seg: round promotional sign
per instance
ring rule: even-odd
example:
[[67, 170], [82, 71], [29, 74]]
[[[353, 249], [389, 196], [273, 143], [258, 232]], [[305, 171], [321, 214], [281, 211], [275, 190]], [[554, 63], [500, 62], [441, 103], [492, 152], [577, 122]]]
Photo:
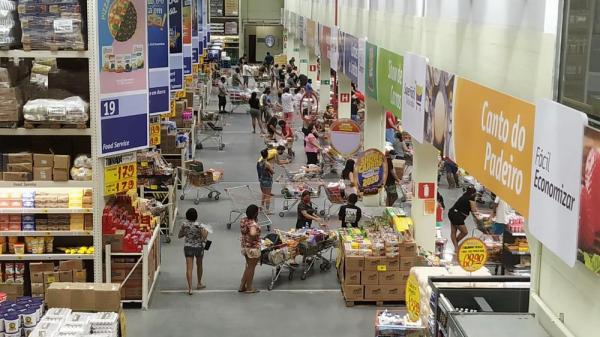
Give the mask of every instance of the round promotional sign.
[[369, 149], [360, 154], [355, 166], [355, 176], [357, 183], [358, 190], [365, 195], [372, 195], [377, 194], [384, 184], [388, 171], [387, 162], [384, 153], [376, 149]]
[[267, 47], [272, 48], [274, 46], [275, 42], [275, 37], [272, 35], [267, 35], [265, 38], [265, 43]]
[[468, 272], [474, 272], [478, 270], [484, 266], [487, 261], [488, 257], [488, 252], [486, 247], [483, 241], [477, 238], [472, 237], [464, 240], [459, 247], [458, 256], [459, 265], [463, 268], [462, 269]]
[[406, 285], [405, 292], [405, 297], [406, 305], [409, 317], [412, 322], [418, 321], [420, 317], [420, 294], [418, 281], [414, 274], [410, 274], [409, 278]]
[[360, 127], [357, 123], [349, 119], [342, 119], [335, 122], [331, 126], [330, 137], [331, 143], [331, 147], [341, 155], [342, 157], [347, 158], [353, 155], [360, 150], [362, 139]]

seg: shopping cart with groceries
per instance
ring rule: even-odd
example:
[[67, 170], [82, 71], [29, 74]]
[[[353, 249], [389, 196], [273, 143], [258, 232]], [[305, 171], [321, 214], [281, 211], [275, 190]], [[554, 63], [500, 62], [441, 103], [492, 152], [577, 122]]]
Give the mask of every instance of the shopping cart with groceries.
[[[285, 184], [281, 192], [283, 196], [282, 210], [279, 212], [279, 216], [283, 217], [298, 204], [301, 200], [301, 196], [305, 191], [309, 191], [312, 198], [319, 198], [321, 193], [321, 186], [323, 185], [323, 181], [319, 178], [314, 180], [308, 181], [290, 181]], [[317, 208], [315, 205], [315, 211]]]
[[297, 232], [307, 237], [307, 240], [300, 242], [298, 246], [298, 253], [304, 258], [305, 265], [301, 278], [304, 281], [315, 265], [318, 264], [321, 271], [329, 271], [333, 264], [333, 250], [337, 243], [337, 234], [333, 231], [327, 231], [316, 229], [304, 229]]
[[229, 100], [231, 105], [230, 113], [234, 113], [239, 108], [244, 105], [247, 105], [251, 94], [251, 92], [247, 90], [243, 89], [239, 87], [228, 87]]
[[343, 169], [346, 161], [347, 160], [343, 157], [336, 151], [331, 147], [327, 145], [321, 153], [322, 160], [320, 164], [322, 172], [330, 172], [335, 173]]
[[270, 284], [269, 282], [267, 289], [271, 291], [283, 272], [288, 271], [288, 280], [292, 281], [297, 266], [294, 262], [297, 255], [297, 251], [298, 241], [289, 239], [285, 233], [278, 230], [274, 233], [270, 233], [263, 238], [261, 244], [261, 251], [260, 264], [272, 267]]
[[196, 137], [197, 141], [196, 146], [197, 149], [201, 149], [204, 147], [203, 143], [207, 141], [214, 141], [218, 147], [219, 150], [223, 150], [225, 146], [223, 142], [223, 138], [224, 122], [220, 115], [213, 112], [202, 112], [198, 123], [196, 129]]
[[221, 192], [215, 189], [214, 185], [218, 184], [222, 180], [224, 172], [223, 170], [211, 169], [204, 171], [203, 164], [198, 161], [188, 161], [184, 163], [184, 167], [179, 167], [178, 178], [180, 179], [179, 183], [183, 186], [181, 192], [180, 199], [185, 201], [185, 195], [186, 191], [193, 187], [196, 191], [196, 196], [193, 203], [197, 206], [200, 202], [200, 190], [203, 189], [208, 191], [207, 197], [210, 199], [219, 200]]
[[335, 207], [341, 207], [346, 201], [344, 190], [346, 188], [339, 182], [332, 182], [324, 186], [326, 197], [323, 204], [323, 208], [320, 212], [320, 215], [326, 219], [329, 219], [331, 216], [331, 210]]
[[[233, 223], [237, 222], [245, 213], [248, 206], [252, 204], [259, 205], [261, 204], [261, 194], [252, 190], [248, 184], [236, 187], [226, 188], [225, 191], [232, 201], [233, 205], [229, 214], [229, 219], [226, 225], [227, 229], [231, 229]], [[259, 212], [257, 222], [259, 226], [267, 228], [267, 232], [271, 230], [272, 222], [267, 213], [262, 207], [259, 207]], [[235, 220], [233, 218], [235, 213]]]

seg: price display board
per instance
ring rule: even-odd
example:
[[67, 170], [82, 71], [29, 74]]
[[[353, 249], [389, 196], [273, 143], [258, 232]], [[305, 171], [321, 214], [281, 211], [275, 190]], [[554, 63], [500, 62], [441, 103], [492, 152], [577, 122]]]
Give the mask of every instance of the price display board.
[[137, 165], [135, 154], [130, 155], [108, 158], [106, 161], [104, 172], [104, 195], [109, 196], [133, 190], [137, 188]]
[[153, 146], [160, 145], [161, 137], [161, 128], [160, 119], [159, 121], [153, 122], [150, 123], [150, 145]]
[[468, 272], [474, 272], [478, 270], [484, 266], [487, 261], [488, 257], [488, 252], [486, 247], [483, 241], [477, 238], [472, 237], [464, 240], [459, 247], [458, 256], [459, 265], [460, 265], [462, 269]]
[[409, 318], [413, 322], [419, 321], [420, 316], [420, 294], [418, 281], [415, 275], [411, 274], [408, 279], [405, 291], [405, 300]]

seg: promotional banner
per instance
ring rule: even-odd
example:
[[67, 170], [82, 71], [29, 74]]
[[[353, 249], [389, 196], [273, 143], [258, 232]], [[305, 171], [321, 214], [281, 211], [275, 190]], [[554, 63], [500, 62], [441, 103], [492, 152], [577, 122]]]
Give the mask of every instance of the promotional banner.
[[486, 245], [484, 243], [481, 239], [473, 237], [469, 237], [464, 240], [460, 245], [458, 251], [458, 257], [457, 257], [460, 267], [467, 272], [471, 273], [476, 271], [484, 267], [487, 261], [489, 256]]
[[168, 9], [168, 0], [147, 0], [148, 53], [149, 69], [148, 77], [149, 83], [149, 89], [148, 93], [149, 99], [149, 114], [154, 114], [169, 113], [170, 87], [169, 50]]
[[457, 81], [456, 104], [453, 124], [456, 162], [487, 188], [503, 199], [526, 218], [529, 217], [530, 184], [533, 149], [533, 134], [535, 119], [535, 106], [529, 103], [480, 85], [460, 77]]
[[100, 132], [99, 152], [101, 156], [126, 152], [148, 147], [148, 99], [147, 16], [147, 0], [99, 0], [97, 17], [98, 21], [98, 38], [99, 82]]
[[407, 53], [404, 58], [403, 77], [402, 116], [402, 126], [405, 132], [409, 132], [413, 139], [420, 143], [424, 143], [424, 136], [425, 108], [426, 104], [425, 95], [425, 91], [427, 68], [427, 60], [423, 57], [411, 53]]
[[387, 163], [384, 153], [376, 149], [368, 149], [359, 155], [356, 163], [355, 172], [355, 176], [357, 183], [358, 190], [366, 195], [374, 195], [379, 193], [379, 191], [384, 185], [388, 170]]
[[320, 26], [320, 34], [319, 39], [320, 47], [321, 51], [320, 52], [321, 58], [324, 58], [330, 60], [331, 58], [331, 47], [330, 49], [331, 43], [331, 28], [327, 26]]
[[199, 25], [198, 27], [199, 21], [198, 19], [199, 15], [199, 9], [198, 4], [199, 5], [197, 0], [192, 0], [192, 15], [191, 19], [192, 25], [192, 39], [191, 37], [192, 45], [192, 56], [191, 61], [192, 65], [198, 64], [199, 60]]
[[312, 20], [308, 19], [306, 21], [306, 45], [309, 49], [313, 49], [315, 44], [316, 38], [316, 22]]
[[585, 264], [586, 267], [595, 273], [600, 274], [600, 244], [597, 238], [600, 238], [600, 135], [600, 131], [587, 127], [584, 132], [583, 151], [583, 167], [581, 179], [582, 183], [581, 192], [580, 222], [579, 235], [579, 250], [578, 259]]
[[345, 38], [346, 34], [338, 28], [337, 47], [337, 62], [338, 70], [343, 72], [344, 61], [345, 43]]
[[170, 87], [172, 91], [183, 90], [183, 65], [182, 24], [182, 0], [169, 0], [169, 36], [170, 58]]
[[359, 60], [358, 67], [358, 82], [356, 83], [358, 90], [364, 93], [366, 90], [365, 74], [366, 72], [366, 52], [365, 54], [367, 39], [365, 38], [359, 38], [358, 51]]
[[224, 0], [224, 15], [227, 16], [238, 16], [239, 14], [239, 0]]
[[377, 82], [377, 71], [378, 53], [377, 46], [366, 41], [365, 50], [365, 85], [366, 87], [364, 92], [370, 97], [377, 100], [378, 99]]
[[[533, 152], [534, 157], [532, 167], [530, 206], [528, 222], [530, 231], [545, 247], [549, 249], [562, 259], [565, 263], [572, 267], [577, 260], [581, 183], [586, 178], [581, 176], [582, 167], [584, 129], [588, 123], [587, 116], [583, 113], [547, 99], [541, 99], [536, 102], [536, 113]], [[565, 138], [555, 136], [560, 134], [569, 135]]]
[[455, 75], [428, 65], [427, 70], [425, 96], [425, 106], [423, 128], [423, 142], [432, 144], [435, 147], [445, 156], [453, 160], [455, 156], [453, 133], [452, 127], [453, 123], [453, 108], [454, 104], [453, 100], [455, 81]]
[[204, 49], [204, 17], [203, 19], [204, 13], [204, 4], [203, 0], [197, 0], [197, 14], [198, 36], [198, 59], [203, 55]]
[[359, 39], [349, 34], [345, 34], [343, 43], [344, 43], [343, 72], [353, 83], [357, 84], [359, 76]]
[[401, 117], [402, 109], [403, 72], [403, 59], [402, 55], [396, 54], [383, 48], [379, 48], [378, 51], [377, 74], [378, 100], [385, 108], [393, 112], [397, 117]]
[[191, 67], [192, 63], [192, 0], [183, 0], [182, 13], [183, 31], [182, 35], [183, 51], [183, 75], [190, 75], [192, 71]]
[[330, 134], [331, 147], [344, 158], [348, 158], [360, 150], [362, 143], [362, 137], [360, 125], [349, 119], [342, 119], [335, 122], [331, 125]]
[[338, 71], [340, 64], [339, 66], [338, 60], [339, 62], [338, 40], [338, 35], [339, 29], [335, 26], [334, 25], [331, 29], [330, 43], [329, 47], [330, 53], [329, 55], [330, 59], [330, 68], [335, 71]]
[[302, 16], [298, 16], [297, 19], [297, 30], [296, 35], [299, 39], [303, 46], [304, 45], [305, 45], [304, 41], [305, 37], [305, 27], [304, 22], [305, 24], [305, 18]]

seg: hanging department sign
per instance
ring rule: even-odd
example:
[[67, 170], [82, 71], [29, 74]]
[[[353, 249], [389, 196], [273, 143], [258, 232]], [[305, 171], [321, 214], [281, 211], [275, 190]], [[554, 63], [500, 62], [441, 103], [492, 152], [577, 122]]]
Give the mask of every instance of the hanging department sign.
[[197, 0], [191, 0], [192, 8], [191, 14], [192, 30], [192, 39], [191, 37], [192, 43], [192, 56], [191, 60], [192, 66], [192, 74], [196, 76], [198, 72], [199, 54], [199, 30], [198, 26], [199, 22], [199, 17], [198, 12], [200, 9], [199, 4]]
[[362, 143], [362, 136], [360, 126], [355, 122], [349, 119], [342, 119], [335, 122], [331, 125], [330, 138], [332, 148], [344, 158], [348, 158], [360, 150]]
[[182, 35], [183, 51], [183, 72], [184, 76], [190, 75], [192, 72], [192, 4], [192, 0], [183, 0], [182, 13], [183, 31]]
[[377, 69], [378, 55], [377, 46], [366, 41], [365, 48], [365, 72], [364, 76], [365, 88], [365, 93], [370, 97], [376, 100], [378, 99], [377, 84]]
[[[573, 268], [577, 259], [578, 239], [580, 212], [581, 177], [582, 167], [584, 130], [588, 123], [588, 119], [584, 113], [546, 99], [536, 101], [536, 114], [533, 147], [530, 205], [528, 222], [531, 233], [549, 249], [562, 259], [567, 264]], [[568, 137], [556, 137], [562, 134]]]
[[393, 112], [397, 117], [401, 117], [402, 109], [403, 74], [403, 59], [402, 55], [396, 54], [388, 50], [379, 47], [378, 51], [377, 74], [377, 85], [378, 101], [387, 109]]
[[322, 24], [319, 28], [319, 39], [321, 59], [322, 58], [329, 60], [331, 59], [331, 53], [330, 49], [331, 43], [331, 34], [332, 36], [331, 28], [327, 26], [322, 26]]
[[168, 0], [147, 0], [147, 16], [148, 35], [149, 85], [149, 114], [160, 114], [169, 112], [170, 89], [169, 84], [170, 79], [169, 58]]
[[335, 71], [338, 71], [339, 67], [340, 67], [339, 60], [338, 40], [339, 36], [338, 35], [339, 29], [335, 26], [334, 25], [331, 29], [330, 42], [329, 48], [330, 54], [329, 52], [330, 62], [330, 68]]
[[377, 194], [384, 184], [388, 172], [387, 162], [384, 153], [376, 149], [369, 149], [361, 153], [356, 163], [355, 174], [358, 187], [358, 190], [365, 195], [372, 195]]
[[148, 147], [148, 110], [147, 29], [146, 20], [147, 4], [146, 0], [111, 1], [105, 0], [99, 0], [97, 17], [98, 21], [99, 79], [100, 134], [99, 151], [101, 156], [131, 151]]
[[533, 134], [535, 119], [535, 106], [529, 103], [461, 78], [457, 82], [457, 87], [453, 123], [453, 133], [456, 162], [488, 188], [528, 219], [529, 213], [530, 187], [533, 147]]
[[359, 39], [349, 34], [345, 34], [343, 42], [344, 44], [343, 72], [353, 83], [358, 84], [359, 72], [359, 55], [360, 51], [359, 46]]
[[183, 63], [182, 26], [182, 0], [169, 0], [169, 30], [170, 64], [170, 89], [173, 91], [178, 91], [183, 89]]
[[407, 53], [404, 58], [403, 75], [402, 116], [402, 128], [406, 131], [419, 143], [423, 143], [424, 135], [425, 105], [425, 88], [426, 82], [427, 62], [425, 58], [411, 53]]

